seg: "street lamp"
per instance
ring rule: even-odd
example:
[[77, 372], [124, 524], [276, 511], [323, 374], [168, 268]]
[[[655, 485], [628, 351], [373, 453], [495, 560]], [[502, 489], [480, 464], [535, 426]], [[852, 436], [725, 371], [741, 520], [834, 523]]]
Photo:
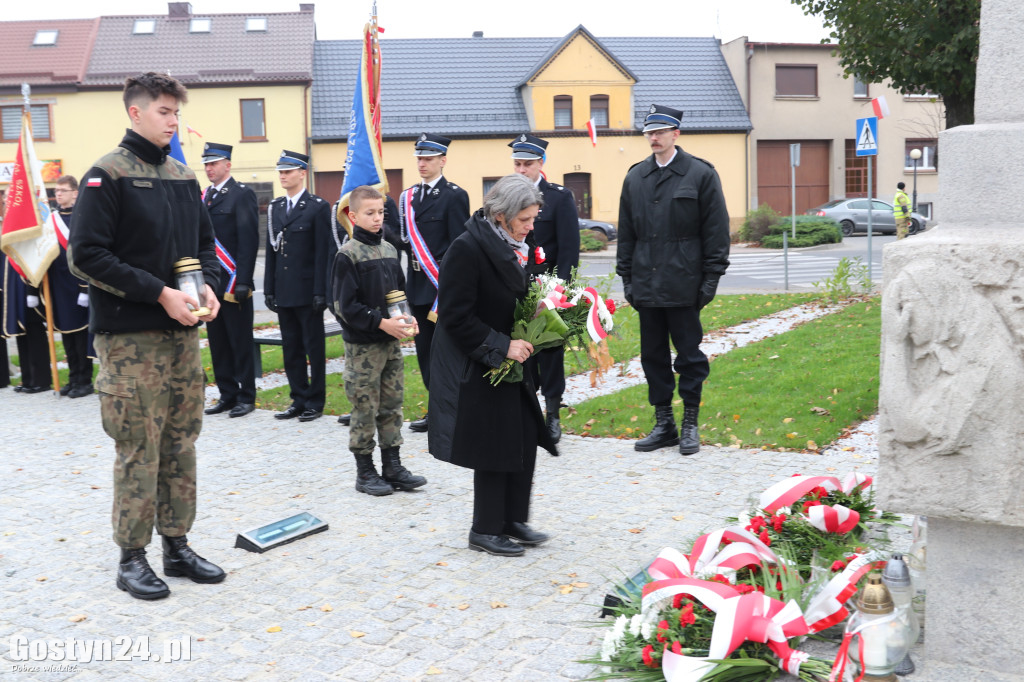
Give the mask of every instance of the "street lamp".
[[917, 212], [917, 174], [918, 162], [922, 155], [922, 150], [915, 148], [910, 151], [910, 156], [914, 161], [913, 181], [912, 212]]

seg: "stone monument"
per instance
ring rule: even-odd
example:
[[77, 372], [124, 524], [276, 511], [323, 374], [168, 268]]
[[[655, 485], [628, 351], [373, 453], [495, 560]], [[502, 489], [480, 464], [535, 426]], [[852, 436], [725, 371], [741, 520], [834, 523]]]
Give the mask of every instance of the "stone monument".
[[1024, 605], [1024, 407], [1024, 221], [1018, 212], [1024, 192], [1024, 61], [1024, 4], [1016, 0], [983, 0], [974, 125], [953, 128], [940, 134], [941, 164], [937, 229], [887, 246], [884, 253], [885, 284], [882, 300], [882, 323], [878, 499], [881, 509], [928, 516], [927, 607], [923, 680], [1024, 680], [1024, 628], [1020, 626]]

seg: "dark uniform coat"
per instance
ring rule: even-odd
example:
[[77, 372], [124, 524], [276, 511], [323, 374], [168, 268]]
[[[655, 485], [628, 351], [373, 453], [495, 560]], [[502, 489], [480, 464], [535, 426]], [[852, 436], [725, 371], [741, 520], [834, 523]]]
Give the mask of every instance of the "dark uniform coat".
[[544, 197], [544, 203], [534, 223], [533, 238], [535, 243], [543, 249], [545, 256], [545, 272], [551, 273], [557, 268], [557, 276], [568, 281], [574, 267], [578, 267], [580, 247], [579, 220], [575, 202], [572, 192], [563, 186], [551, 183], [542, 177], [538, 185]]
[[[415, 220], [418, 228], [439, 267], [448, 249], [458, 236], [464, 232], [466, 222], [469, 218], [469, 200], [467, 192], [459, 186], [449, 182], [442, 176], [427, 197], [420, 197], [421, 189], [417, 189], [412, 203], [415, 213]], [[407, 282], [407, 296], [412, 305], [432, 305], [438, 293], [424, 272], [414, 269], [415, 258], [410, 255]]]
[[[258, 202], [254, 191], [243, 183], [239, 183], [232, 176], [225, 184], [221, 190], [211, 195], [212, 187], [206, 191], [206, 203], [217, 239], [235, 261], [236, 269], [236, 284], [243, 284], [253, 289], [253, 276], [257, 255], [259, 238], [258, 215]], [[230, 279], [229, 273], [222, 268], [219, 286], [216, 293], [222, 300]]]
[[676, 157], [660, 171], [652, 155], [633, 166], [626, 175], [620, 199], [617, 254], [617, 274], [622, 278], [627, 296], [635, 306], [660, 307], [689, 307], [697, 304], [699, 288], [706, 277], [716, 280], [726, 271], [730, 246], [729, 219], [719, 178], [712, 165], [677, 148]]
[[[278, 197], [271, 202], [268, 214], [268, 225], [264, 288], [265, 295], [274, 296], [278, 307], [297, 307], [313, 305], [313, 296], [327, 297], [328, 255], [335, 250], [329, 245], [330, 233], [330, 204], [305, 190], [296, 206], [286, 217], [286, 196]], [[280, 235], [279, 249], [275, 251], [273, 242]]]
[[525, 294], [528, 285], [526, 272], [509, 246], [497, 236], [479, 210], [466, 225], [467, 232], [452, 243], [442, 267], [439, 308], [443, 312], [439, 317], [432, 350], [429, 446], [430, 453], [437, 459], [468, 468], [490, 471], [521, 471], [523, 466], [525, 420], [536, 420], [538, 444], [551, 451], [554, 447], [546, 430], [530, 372], [525, 372], [521, 383], [500, 383], [493, 387], [484, 375], [489, 369], [499, 367], [508, 351], [516, 301]]
[[[79, 294], [88, 294], [88, 286], [86, 282], [72, 274], [69, 269], [66, 247], [61, 247], [60, 252], [51, 264], [48, 270], [50, 290], [53, 301], [53, 312], [55, 331], [63, 334], [81, 331], [88, 327], [88, 308], [77, 304]], [[70, 230], [72, 226], [73, 208], [59, 210], [59, 215]]]

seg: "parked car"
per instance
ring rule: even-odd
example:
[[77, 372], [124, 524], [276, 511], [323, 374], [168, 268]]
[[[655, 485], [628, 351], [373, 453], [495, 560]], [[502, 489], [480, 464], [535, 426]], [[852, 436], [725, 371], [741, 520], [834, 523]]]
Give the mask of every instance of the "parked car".
[[612, 241], [616, 239], [617, 233], [615, 226], [609, 223], [587, 219], [579, 219], [580, 230], [591, 230], [604, 234], [608, 241]]
[[[843, 236], [850, 236], [857, 232], [866, 232], [868, 227], [868, 199], [864, 198], [834, 200], [815, 208], [809, 209], [805, 214], [831, 218], [839, 222]], [[871, 199], [872, 231], [879, 233], [896, 233], [896, 227], [892, 204], [876, 199]], [[911, 224], [907, 233], [912, 235], [927, 229], [927, 219], [921, 214], [914, 212], [911, 216]]]

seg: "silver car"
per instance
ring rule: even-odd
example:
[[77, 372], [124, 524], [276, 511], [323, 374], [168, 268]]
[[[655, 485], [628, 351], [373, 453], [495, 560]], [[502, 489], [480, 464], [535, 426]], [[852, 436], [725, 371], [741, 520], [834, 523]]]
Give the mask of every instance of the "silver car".
[[[807, 210], [805, 214], [831, 218], [839, 222], [843, 236], [850, 236], [857, 232], [867, 232], [869, 199], [863, 198], [834, 200], [815, 208]], [[879, 233], [896, 233], [896, 227], [892, 204], [876, 199], [871, 200], [872, 231]], [[921, 214], [913, 212], [908, 233], [912, 235], [927, 229], [927, 219]]]

